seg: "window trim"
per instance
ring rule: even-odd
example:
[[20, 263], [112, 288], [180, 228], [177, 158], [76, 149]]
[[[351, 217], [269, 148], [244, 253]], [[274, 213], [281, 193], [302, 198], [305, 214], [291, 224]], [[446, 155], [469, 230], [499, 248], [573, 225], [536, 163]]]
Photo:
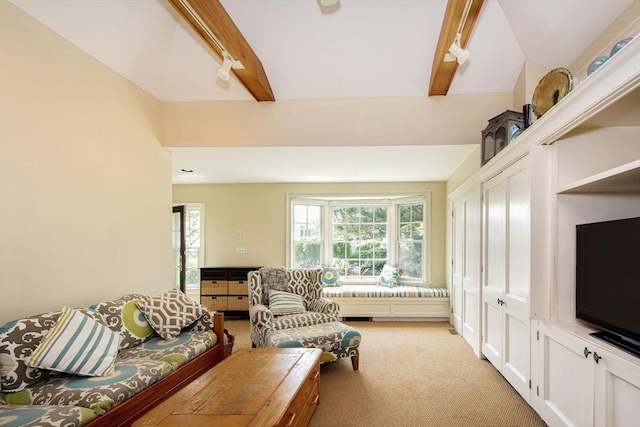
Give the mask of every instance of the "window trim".
[[[429, 287], [432, 283], [431, 276], [432, 269], [431, 261], [432, 215], [431, 190], [410, 192], [388, 192], [343, 194], [337, 193], [286, 193], [286, 266], [291, 267], [293, 263], [293, 204], [304, 204], [319, 205], [324, 207], [321, 214], [321, 264], [326, 265], [328, 260], [332, 258], [332, 249], [333, 245], [331, 233], [325, 235], [325, 230], [331, 230], [331, 216], [325, 212], [333, 206], [347, 205], [351, 206], [383, 204], [390, 206], [420, 202], [424, 202], [424, 226], [422, 275], [424, 279], [401, 278], [401, 282], [409, 285]], [[387, 221], [389, 225], [388, 233], [389, 240], [395, 243], [388, 246], [387, 259], [397, 260], [398, 245], [397, 232], [399, 228], [399, 219], [397, 215], [397, 209], [389, 209]], [[373, 277], [353, 277], [341, 276], [340, 280], [344, 283], [353, 284], [376, 284], [377, 278]]]

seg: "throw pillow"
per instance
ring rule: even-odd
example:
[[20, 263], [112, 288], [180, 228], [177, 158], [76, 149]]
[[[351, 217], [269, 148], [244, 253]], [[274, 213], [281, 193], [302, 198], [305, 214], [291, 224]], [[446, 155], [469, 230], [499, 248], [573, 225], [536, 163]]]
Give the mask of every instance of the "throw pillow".
[[61, 315], [53, 329], [49, 332], [30, 358], [25, 362], [28, 366], [79, 375], [92, 376], [103, 376], [113, 374], [120, 341], [120, 335], [101, 323], [82, 313], [69, 307], [64, 307]]
[[163, 294], [143, 300], [139, 300], [137, 304], [151, 326], [163, 339], [167, 340], [175, 338], [180, 334], [181, 329], [191, 324], [203, 316], [203, 307], [198, 303], [190, 299], [178, 289], [171, 289]]
[[322, 271], [322, 282], [324, 287], [333, 287], [340, 286], [340, 282], [339, 278], [340, 278], [338, 271], [334, 268], [330, 267], [324, 267]]
[[279, 315], [301, 313], [307, 312], [306, 311], [301, 295], [275, 290], [270, 290], [269, 297], [270, 303], [269, 308], [274, 315]]
[[385, 264], [381, 273], [378, 279], [377, 284], [378, 285], [389, 287], [395, 287], [398, 285], [398, 281], [400, 274], [400, 270], [387, 264]]
[[154, 331], [138, 307], [137, 302], [148, 298], [147, 296], [139, 294], [128, 294], [111, 301], [103, 302], [93, 305], [90, 308], [102, 314], [103, 322], [114, 331], [119, 333], [122, 337], [120, 345], [120, 349], [130, 348], [145, 342], [153, 336]]

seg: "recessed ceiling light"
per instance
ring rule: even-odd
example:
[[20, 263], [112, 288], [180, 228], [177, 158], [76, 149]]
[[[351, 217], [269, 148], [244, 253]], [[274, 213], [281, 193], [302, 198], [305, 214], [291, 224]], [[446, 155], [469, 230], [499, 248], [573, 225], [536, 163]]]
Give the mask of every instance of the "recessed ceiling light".
[[188, 173], [192, 173], [195, 172], [191, 169], [181, 169], [182, 172]]

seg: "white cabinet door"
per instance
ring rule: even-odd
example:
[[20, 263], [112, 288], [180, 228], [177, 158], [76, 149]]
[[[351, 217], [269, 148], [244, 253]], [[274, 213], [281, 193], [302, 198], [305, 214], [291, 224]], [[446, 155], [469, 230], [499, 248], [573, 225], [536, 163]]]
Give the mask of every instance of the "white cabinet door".
[[506, 242], [505, 238], [506, 216], [506, 197], [504, 177], [502, 173], [483, 184], [483, 267], [482, 296], [483, 300], [482, 307], [482, 351], [485, 356], [497, 369], [501, 371], [502, 363], [503, 334], [503, 322], [502, 309], [505, 280], [505, 270]]
[[531, 251], [530, 199], [531, 201], [529, 172], [526, 159], [518, 162], [505, 170], [506, 202], [506, 278], [502, 300], [504, 337], [503, 342], [502, 374], [528, 403], [530, 398], [529, 380], [530, 376], [530, 331], [529, 308]]
[[482, 352], [528, 403], [530, 399], [530, 330], [529, 309], [531, 252], [530, 183], [528, 166], [526, 158], [517, 162], [483, 184], [483, 226], [482, 341]]
[[453, 205], [454, 218], [453, 223], [453, 246], [452, 291], [453, 325], [473, 349], [476, 355], [480, 357], [480, 314], [481, 310], [480, 285], [480, 251], [481, 231], [480, 227], [481, 209], [481, 196], [479, 186], [458, 199]]
[[592, 352], [585, 341], [563, 330], [545, 322], [540, 322], [538, 350], [539, 382], [539, 389], [537, 399], [537, 411], [546, 423], [550, 426], [566, 426], [587, 427], [593, 425], [593, 407], [594, 363], [592, 359]]
[[453, 215], [452, 228], [452, 289], [451, 296], [452, 318], [452, 324], [459, 334], [463, 336], [462, 325], [463, 311], [462, 296], [464, 273], [465, 228], [464, 224], [465, 220], [465, 206], [464, 201], [457, 201], [453, 203], [452, 210]]
[[621, 358], [603, 349], [594, 348], [593, 351], [598, 361], [595, 368], [595, 380], [594, 413], [596, 426], [619, 427], [640, 426], [640, 362], [635, 364]]

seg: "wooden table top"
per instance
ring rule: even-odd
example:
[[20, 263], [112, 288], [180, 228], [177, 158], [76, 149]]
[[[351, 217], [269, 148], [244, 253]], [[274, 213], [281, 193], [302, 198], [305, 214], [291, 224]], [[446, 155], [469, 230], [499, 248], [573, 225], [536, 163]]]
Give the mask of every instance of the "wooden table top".
[[284, 348], [253, 349], [239, 350], [153, 409], [135, 422], [133, 426], [229, 426], [234, 427], [275, 425], [284, 415], [289, 405], [312, 369], [317, 366], [321, 353], [320, 349]]

